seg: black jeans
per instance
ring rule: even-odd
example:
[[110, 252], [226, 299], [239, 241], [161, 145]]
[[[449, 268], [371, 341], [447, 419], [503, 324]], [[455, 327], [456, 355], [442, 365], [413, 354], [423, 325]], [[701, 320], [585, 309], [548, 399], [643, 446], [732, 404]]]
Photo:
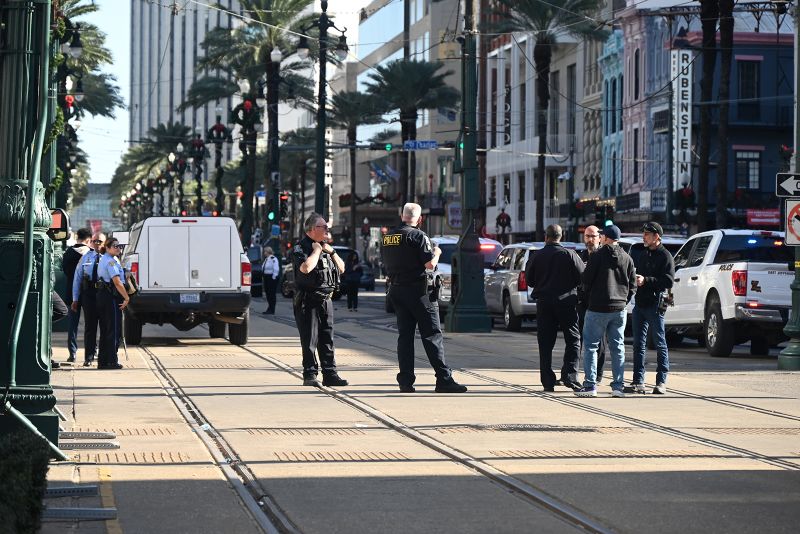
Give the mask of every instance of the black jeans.
[[[598, 350], [597, 368], [596, 366], [597, 378], [602, 377], [606, 354], [606, 338], [604, 334], [600, 339]], [[582, 353], [583, 341], [583, 332], [586, 310], [584, 306], [580, 305], [578, 306], [579, 322], [579, 330], [581, 338], [581, 352], [578, 354]]]
[[[323, 299], [317, 295], [300, 290], [295, 293], [293, 302], [294, 306], [294, 314], [301, 340], [303, 372], [305, 378], [312, 378], [316, 376], [321, 364], [323, 376], [336, 373], [336, 365], [334, 356], [333, 333], [333, 307], [330, 297]], [[316, 356], [317, 352], [319, 357], [319, 365]]]
[[437, 382], [446, 382], [452, 380], [452, 372], [445, 362], [442, 331], [439, 320], [439, 310], [437, 302], [431, 302], [427, 292], [427, 280], [417, 284], [400, 286], [390, 285], [389, 294], [396, 316], [399, 333], [397, 347], [399, 366], [397, 381], [402, 386], [411, 385], [415, 382], [414, 363], [414, 346], [416, 329], [419, 328], [424, 349], [431, 365], [435, 371]]
[[116, 365], [118, 362], [117, 352], [121, 331], [121, 311], [118, 307], [122, 300], [114, 297], [108, 289], [99, 289], [97, 292], [97, 310], [99, 318], [100, 332], [100, 343], [98, 357], [98, 367]]
[[276, 304], [276, 293], [278, 285], [278, 279], [274, 279], [271, 275], [263, 275], [263, 287], [268, 306], [266, 311], [269, 313], [274, 313]]
[[542, 385], [547, 388], [553, 387], [557, 379], [552, 369], [552, 354], [559, 328], [563, 333], [565, 341], [564, 361], [561, 370], [561, 380], [567, 383], [578, 383], [577, 367], [579, 358], [580, 334], [578, 327], [577, 295], [571, 295], [560, 300], [555, 297], [537, 299], [537, 337], [540, 356], [540, 376]]
[[84, 357], [84, 361], [93, 361], [97, 354], [97, 333], [99, 321], [96, 293], [96, 290], [86, 290], [81, 292], [81, 304], [84, 316], [84, 346], [85, 350]]
[[345, 286], [347, 298], [347, 305], [348, 309], [358, 309], [358, 296], [359, 288], [358, 284], [349, 283]]

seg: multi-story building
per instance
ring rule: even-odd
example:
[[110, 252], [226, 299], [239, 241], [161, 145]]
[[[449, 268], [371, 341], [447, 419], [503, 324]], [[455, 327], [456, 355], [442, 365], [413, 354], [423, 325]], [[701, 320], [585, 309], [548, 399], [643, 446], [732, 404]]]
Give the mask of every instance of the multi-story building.
[[91, 183], [87, 184], [88, 192], [86, 199], [70, 212], [70, 224], [73, 230], [83, 227], [91, 229], [91, 232], [121, 230], [122, 226], [119, 220], [112, 215], [111, 184], [107, 183]]

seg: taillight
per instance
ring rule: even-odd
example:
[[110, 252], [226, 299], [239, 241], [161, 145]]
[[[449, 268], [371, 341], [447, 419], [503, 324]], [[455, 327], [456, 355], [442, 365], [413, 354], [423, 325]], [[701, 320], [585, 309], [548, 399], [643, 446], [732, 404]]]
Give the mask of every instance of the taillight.
[[747, 290], [747, 270], [733, 270], [731, 277], [733, 292], [735, 296], [746, 296]]
[[525, 274], [524, 270], [519, 273], [518, 282], [518, 290], [521, 291], [527, 291], [528, 288]]
[[250, 262], [241, 262], [241, 286], [244, 287], [251, 286], [252, 276], [252, 268]]
[[134, 278], [134, 279], [138, 285], [139, 281], [139, 264], [137, 260], [136, 262], [132, 262], [130, 266], [130, 271]]

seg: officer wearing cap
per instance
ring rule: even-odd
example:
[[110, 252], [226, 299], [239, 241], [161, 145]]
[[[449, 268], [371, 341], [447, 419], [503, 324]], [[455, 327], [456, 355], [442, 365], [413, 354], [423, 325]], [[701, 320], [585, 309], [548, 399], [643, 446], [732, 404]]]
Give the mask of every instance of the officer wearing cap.
[[466, 387], [455, 382], [451, 370], [445, 363], [442, 332], [440, 324], [437, 296], [429, 291], [429, 277], [427, 272], [435, 269], [442, 251], [433, 246], [428, 236], [418, 228], [421, 218], [421, 206], [414, 203], [406, 203], [403, 208], [401, 224], [389, 230], [382, 240], [382, 257], [388, 277], [389, 290], [388, 295], [396, 315], [399, 334], [397, 344], [399, 368], [397, 379], [401, 393], [411, 393], [415, 392], [414, 353], [415, 332], [418, 326], [424, 349], [436, 375], [435, 391], [439, 393], [462, 393], [467, 391]]
[[565, 342], [564, 359], [561, 371], [561, 384], [574, 390], [580, 389], [581, 385], [578, 381], [577, 368], [580, 343], [579, 320], [577, 308], [578, 288], [584, 268], [584, 263], [574, 250], [567, 249], [561, 245], [562, 229], [559, 224], [548, 225], [545, 231], [545, 246], [531, 253], [525, 271], [527, 281], [532, 287], [537, 303], [537, 337], [540, 360], [540, 379], [545, 391], [553, 391], [557, 382], [555, 374], [552, 369], [552, 355], [559, 329], [563, 332]]
[[[321, 363], [323, 378], [322, 384], [326, 386], [345, 386], [349, 383], [338, 375], [334, 356], [333, 335], [333, 308], [331, 297], [338, 283], [340, 273], [344, 271], [344, 262], [328, 242], [330, 235], [327, 222], [320, 214], [312, 213], [304, 222], [305, 235], [293, 249], [291, 254], [296, 288], [293, 302], [294, 314], [301, 341], [304, 385], [319, 387], [317, 376]], [[316, 356], [317, 352], [319, 356], [319, 365]]]
[[124, 271], [117, 258], [121, 251], [118, 240], [112, 237], [105, 240], [100, 249], [102, 255], [99, 260], [98, 271], [97, 306], [100, 325], [100, 341], [98, 363], [98, 369], [120, 369], [124, 366], [118, 362], [117, 353], [121, 330], [122, 310], [127, 307], [129, 300], [128, 294], [122, 282], [125, 278]]
[[636, 283], [637, 287], [635, 304], [632, 314], [633, 346], [633, 379], [630, 386], [626, 391], [645, 394], [644, 386], [646, 345], [649, 332], [651, 328], [657, 354], [656, 384], [652, 394], [665, 394], [667, 376], [669, 369], [669, 357], [665, 333], [664, 314], [666, 307], [664, 300], [668, 295], [668, 291], [673, 285], [675, 269], [672, 255], [662, 244], [663, 228], [656, 222], [648, 222], [643, 227], [643, 240], [645, 248], [637, 264]]

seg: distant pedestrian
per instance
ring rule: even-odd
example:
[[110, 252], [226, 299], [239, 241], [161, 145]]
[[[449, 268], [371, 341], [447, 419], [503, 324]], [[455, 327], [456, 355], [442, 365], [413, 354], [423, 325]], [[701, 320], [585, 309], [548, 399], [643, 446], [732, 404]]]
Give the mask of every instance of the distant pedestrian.
[[112, 237], [105, 240], [99, 252], [103, 254], [99, 260], [98, 273], [100, 280], [97, 292], [97, 306], [100, 323], [100, 342], [98, 364], [98, 369], [122, 369], [123, 365], [118, 362], [117, 351], [120, 337], [122, 318], [122, 311], [128, 306], [129, 298], [124, 285], [124, 271], [117, 258], [120, 253], [120, 246], [117, 239]]
[[[589, 256], [599, 250], [601, 238], [600, 231], [597, 226], [591, 225], [585, 228], [583, 236], [583, 240], [586, 248], [578, 253], [585, 265], [588, 263]], [[580, 285], [578, 293], [579, 297], [578, 302], [579, 324], [579, 329], [581, 333], [581, 344], [583, 344], [583, 333], [584, 320], [587, 307], [586, 296]], [[606, 339], [604, 334], [601, 338], [598, 350], [597, 377], [597, 383], [602, 382], [605, 361], [606, 343]]]
[[640, 257], [637, 267], [636, 284], [638, 288], [632, 315], [633, 343], [633, 378], [629, 391], [639, 393], [645, 393], [644, 381], [648, 333], [651, 329], [657, 355], [656, 385], [652, 391], [653, 394], [665, 394], [667, 377], [669, 370], [669, 356], [665, 333], [664, 315], [666, 308], [667, 291], [673, 286], [675, 273], [674, 260], [671, 254], [662, 244], [663, 228], [656, 222], [647, 222], [643, 228], [643, 240], [645, 249]]
[[575, 390], [580, 388], [577, 371], [580, 336], [578, 325], [577, 292], [584, 266], [583, 262], [575, 251], [565, 248], [561, 245], [562, 229], [558, 224], [547, 226], [545, 233], [546, 243], [544, 247], [531, 253], [525, 270], [526, 280], [532, 288], [537, 304], [537, 337], [540, 360], [540, 379], [545, 391], [552, 392], [557, 384], [556, 376], [552, 369], [552, 355], [559, 329], [563, 332], [565, 345], [560, 384]]
[[[85, 255], [92, 250], [91, 243], [91, 231], [85, 228], [80, 228], [77, 232], [76, 239], [76, 243], [65, 251], [62, 260], [62, 270], [66, 277], [67, 285], [71, 289], [76, 269]], [[77, 343], [77, 334], [80, 321], [81, 309], [76, 305], [74, 309], [70, 309], [68, 313], [69, 322], [67, 339], [68, 343], [68, 362], [74, 362], [78, 348]], [[64, 303], [69, 307], [72, 303], [72, 291], [67, 291], [67, 301]]]
[[347, 305], [348, 311], [358, 312], [358, 297], [360, 281], [363, 273], [363, 269], [360, 265], [358, 255], [351, 252], [345, 265], [345, 270], [342, 279], [343, 288], [347, 296]]
[[264, 255], [265, 259], [262, 266], [262, 277], [265, 296], [268, 306], [263, 314], [274, 314], [276, 305], [276, 295], [280, 274], [280, 264], [271, 247], [264, 247]]
[[291, 254], [296, 288], [293, 301], [295, 321], [297, 325], [301, 340], [304, 386], [319, 386], [317, 375], [321, 365], [323, 377], [322, 386], [345, 386], [349, 383], [340, 377], [337, 372], [334, 354], [333, 335], [333, 307], [331, 298], [338, 281], [338, 273], [344, 272], [344, 263], [335, 250], [327, 241], [329, 237], [329, 228], [325, 219], [317, 213], [312, 213], [304, 222], [305, 235], [293, 249]]
[[106, 238], [103, 233], [96, 233], [91, 238], [91, 250], [84, 255], [74, 274], [72, 281], [72, 300], [71, 307], [72, 311], [82, 310], [84, 318], [84, 360], [83, 365], [87, 367], [92, 365], [97, 355], [97, 337], [99, 322], [96, 297], [97, 293], [97, 286], [100, 280], [98, 273], [101, 254], [98, 252]]
[[601, 339], [605, 334], [612, 365], [612, 397], [624, 397], [624, 363], [625, 359], [624, 334], [626, 319], [626, 306], [636, 292], [636, 284], [635, 271], [632, 259], [619, 245], [620, 231], [616, 225], [609, 225], [602, 230], [604, 245], [595, 253], [590, 255], [588, 263], [583, 273], [583, 290], [586, 296], [587, 308], [583, 330], [584, 383], [582, 388], [574, 393], [580, 397], [596, 397], [596, 376], [597, 354]]

